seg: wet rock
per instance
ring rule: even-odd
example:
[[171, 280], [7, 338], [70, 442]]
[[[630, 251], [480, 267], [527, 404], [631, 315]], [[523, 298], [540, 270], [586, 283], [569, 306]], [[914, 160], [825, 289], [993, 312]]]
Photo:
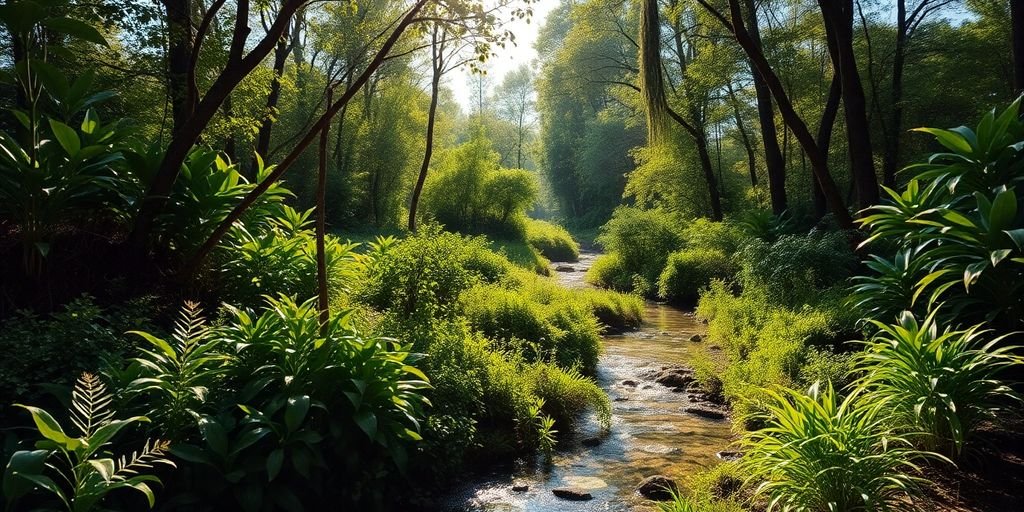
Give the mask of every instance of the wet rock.
[[625, 380], [620, 383], [624, 386], [631, 387], [636, 387], [638, 384], [638, 382], [634, 380]]
[[525, 492], [529, 490], [529, 485], [522, 483], [517, 483], [512, 486], [512, 491], [517, 492]]
[[627, 397], [623, 397], [619, 396], [621, 397], [616, 397], [612, 400], [615, 402], [623, 402], [628, 401], [628, 399]]
[[706, 407], [698, 406], [691, 406], [683, 409], [684, 412], [690, 414], [709, 419], [713, 419], [717, 420], [724, 419], [726, 415], [723, 411]]
[[567, 265], [558, 265], [555, 269], [556, 272], [562, 272], [569, 273], [576, 272], [576, 269], [574, 267]]
[[654, 388], [652, 387], [654, 386], [647, 384], [649, 385], [645, 385], [640, 389], [647, 390]]
[[599, 436], [592, 436], [582, 439], [581, 444], [586, 447], [595, 447], [601, 444], [602, 440]]
[[689, 338], [689, 341], [697, 343], [699, 343], [703, 341], [703, 337], [699, 334], [695, 334]]
[[657, 501], [664, 501], [671, 500], [673, 492], [677, 491], [676, 483], [668, 477], [661, 475], [655, 475], [646, 478], [638, 485], [636, 492], [646, 498]]
[[720, 351], [721, 349], [722, 348], [718, 345], [712, 345], [708, 348], [711, 350], [716, 351]]
[[715, 454], [719, 459], [727, 461], [731, 461], [736, 460], [742, 457], [742, 452], [736, 451], [720, 451]]
[[552, 494], [557, 497], [565, 500], [574, 501], [587, 501], [593, 499], [593, 495], [583, 489], [567, 487], [561, 487], [559, 488], [552, 489]]
[[692, 369], [681, 367], [663, 369], [654, 378], [655, 382], [669, 387], [684, 388], [695, 380]]

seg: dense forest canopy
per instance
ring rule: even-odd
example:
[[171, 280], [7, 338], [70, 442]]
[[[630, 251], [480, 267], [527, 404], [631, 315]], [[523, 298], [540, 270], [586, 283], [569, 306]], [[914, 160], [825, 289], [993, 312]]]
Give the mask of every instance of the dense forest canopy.
[[[568, 500], [600, 499], [605, 506], [685, 511], [1013, 510], [1020, 498], [1021, 332], [1024, 328], [1024, 129], [1024, 0], [6, 0], [0, 7], [0, 345], [0, 458], [5, 464], [1, 496], [8, 510], [321, 510], [466, 510], [517, 503], [557, 511]], [[729, 439], [670, 441], [657, 468], [642, 467], [636, 411], [671, 403], [656, 432], [733, 424]], [[453, 482], [495, 469], [509, 481], [478, 483], [468, 506], [451, 497]], [[598, 467], [596, 475], [574, 475], [576, 456]], [[634, 472], [665, 471], [634, 483]]]

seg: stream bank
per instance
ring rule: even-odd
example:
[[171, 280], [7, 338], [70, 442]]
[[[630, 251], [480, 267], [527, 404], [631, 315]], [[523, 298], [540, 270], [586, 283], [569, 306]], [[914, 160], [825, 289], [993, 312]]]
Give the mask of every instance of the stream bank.
[[[611, 429], [603, 434], [594, 416], [581, 421], [574, 433], [563, 432], [559, 437], [559, 447], [549, 464], [522, 460], [475, 477], [455, 488], [442, 509], [452, 511], [601, 511], [654, 510], [652, 504], [634, 491], [647, 476], [662, 475], [678, 481], [699, 470], [719, 462], [717, 453], [728, 448], [732, 436], [730, 420], [709, 418], [693, 413], [693, 407], [702, 408], [693, 396], [663, 377], [666, 370], [685, 366], [702, 347], [691, 337], [703, 334], [703, 325], [688, 312], [663, 304], [647, 303], [643, 325], [637, 331], [603, 336], [604, 350], [597, 369], [597, 381], [613, 401]], [[568, 288], [585, 288], [583, 276], [597, 254], [585, 251], [576, 264], [556, 264], [555, 279]], [[560, 497], [555, 495], [555, 490], [577, 492]], [[582, 501], [569, 501], [585, 495], [591, 497]]]

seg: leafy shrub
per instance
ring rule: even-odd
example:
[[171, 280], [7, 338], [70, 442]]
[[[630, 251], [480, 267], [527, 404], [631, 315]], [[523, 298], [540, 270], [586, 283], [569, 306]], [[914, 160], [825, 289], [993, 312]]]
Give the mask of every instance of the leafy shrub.
[[605, 328], [616, 330], [634, 329], [640, 326], [644, 310], [644, 301], [639, 297], [607, 290], [593, 289], [567, 289], [550, 280], [535, 275], [518, 272], [511, 274], [506, 284], [520, 291], [533, 301], [545, 304], [573, 302], [587, 308]]
[[327, 501], [352, 504], [372, 503], [386, 490], [385, 476], [405, 467], [408, 444], [421, 439], [418, 432], [428, 384], [408, 346], [389, 339], [365, 336], [354, 330], [348, 311], [334, 314], [322, 325], [314, 300], [299, 304], [288, 298], [267, 299], [267, 308], [260, 312], [230, 308], [224, 326], [208, 330], [202, 328], [193, 312], [186, 313], [172, 342], [143, 333], [149, 344], [126, 372], [137, 372], [130, 395], [147, 399], [137, 401], [146, 414], [163, 419], [156, 429], [190, 424], [174, 435], [184, 440], [171, 448], [174, 455], [190, 464], [177, 486], [186, 490], [179, 498], [183, 505], [260, 511], [263, 503], [288, 503], [290, 507]]
[[30, 413], [37, 431], [43, 438], [32, 451], [17, 451], [6, 465], [2, 487], [10, 510], [16, 501], [35, 491], [44, 491], [70, 512], [87, 512], [102, 508], [101, 503], [108, 494], [119, 489], [131, 489], [143, 493], [151, 509], [156, 499], [149, 483], [161, 483], [158, 478], [148, 473], [158, 464], [175, 466], [165, 455], [169, 445], [166, 441], [146, 441], [141, 450], [116, 457], [109, 452], [114, 439], [121, 430], [136, 423], [149, 422], [149, 418], [137, 416], [125, 419], [114, 419], [115, 412], [111, 408], [114, 398], [97, 376], [84, 372], [76, 383], [69, 412], [72, 424], [79, 435], [75, 436], [45, 410], [37, 407], [17, 405]]
[[521, 239], [525, 228], [525, 213], [535, 202], [538, 192], [538, 186], [533, 175], [527, 171], [518, 169], [502, 169], [499, 165], [499, 155], [492, 149], [488, 140], [481, 136], [476, 136], [471, 140], [443, 154], [427, 180], [423, 195], [423, 213], [451, 230], [469, 234], [485, 233]]
[[418, 233], [381, 251], [372, 257], [360, 286], [354, 293], [358, 299], [380, 311], [387, 311], [401, 319], [411, 319], [414, 315], [421, 320], [454, 316], [458, 298], [462, 292], [481, 282], [495, 282], [507, 273], [512, 265], [489, 250], [485, 239], [464, 237], [453, 233], [443, 232], [436, 226], [424, 226]]
[[539, 250], [541, 254], [549, 260], [570, 262], [577, 261], [579, 256], [579, 245], [564, 227], [541, 220], [528, 219], [526, 226], [526, 239], [529, 244]]
[[739, 225], [728, 221], [715, 222], [704, 218], [693, 219], [682, 229], [682, 236], [685, 241], [686, 248], [693, 249], [708, 249], [717, 250], [729, 255], [735, 254], [749, 241], [750, 237]]
[[550, 361], [564, 369], [581, 368], [584, 372], [591, 373], [595, 370], [600, 347], [600, 330], [596, 320], [587, 306], [574, 301], [558, 300], [546, 304], [530, 300], [525, 294], [498, 286], [480, 286], [467, 291], [462, 298], [463, 313], [471, 325], [496, 342], [505, 350], [511, 350], [526, 355], [528, 361]]
[[889, 414], [893, 415], [895, 424], [914, 434], [921, 433], [925, 446], [952, 456], [960, 456], [968, 445], [982, 422], [993, 418], [1003, 407], [1021, 401], [1021, 397], [1000, 380], [1006, 369], [1021, 362], [1019, 358], [1012, 355], [1010, 347], [996, 348], [1001, 338], [984, 341], [989, 332], [977, 326], [964, 330], [940, 330], [934, 312], [920, 324], [910, 312], [904, 312], [893, 325], [874, 321], [879, 333], [859, 356], [860, 367], [864, 372], [858, 384], [866, 390], [865, 401], [889, 399]]
[[601, 287], [609, 288], [617, 290], [629, 290], [632, 286], [632, 277], [626, 269], [621, 256], [616, 253], [607, 253], [599, 256], [594, 260], [590, 268], [585, 276], [585, 280], [590, 284]]
[[740, 253], [741, 267], [740, 278], [744, 288], [759, 288], [784, 304], [791, 306], [814, 301], [820, 291], [841, 283], [851, 275], [856, 263], [856, 259], [844, 234], [837, 232], [825, 232], [806, 235], [783, 235], [772, 243], [753, 240]]
[[890, 202], [870, 209], [860, 222], [870, 230], [871, 235], [864, 245], [879, 241], [896, 243], [901, 251], [891, 266], [908, 272], [893, 280], [893, 269], [868, 264], [877, 274], [860, 283], [859, 292], [877, 294], [886, 300], [870, 310], [876, 319], [892, 317], [906, 309], [924, 312], [918, 299], [925, 299], [928, 304], [942, 304], [942, 318], [957, 318], [966, 325], [992, 321], [1004, 332], [1021, 329], [1024, 311], [1024, 208], [1019, 207], [1018, 188], [1024, 181], [1024, 123], [1019, 116], [1019, 99], [1001, 113], [991, 112], [984, 116], [974, 131], [964, 126], [953, 130], [925, 128], [917, 130], [933, 135], [949, 152], [934, 154], [924, 163], [911, 166], [905, 170], [913, 177], [902, 192], [887, 190]]
[[732, 278], [735, 274], [735, 268], [729, 256], [720, 250], [707, 248], [689, 248], [671, 254], [663, 271], [658, 280], [659, 297], [686, 304], [695, 304], [699, 296], [700, 290], [708, 286], [715, 279], [725, 280]]
[[[256, 305], [262, 302], [262, 296], [278, 294], [307, 297], [315, 295], [317, 291], [317, 254], [315, 233], [310, 218], [314, 210], [300, 212], [284, 205], [278, 215], [270, 216], [262, 226], [250, 228], [240, 223], [234, 226], [216, 253], [220, 298], [226, 302], [238, 305]], [[329, 288], [338, 292], [347, 293], [361, 271], [362, 261], [355, 252], [357, 245], [341, 242], [331, 235], [325, 238], [325, 255]]]
[[83, 296], [68, 303], [62, 310], [45, 317], [41, 317], [27, 311], [21, 311], [0, 323], [0, 344], [6, 352], [18, 357], [4, 357], [0, 363], [0, 411], [13, 402], [38, 402], [43, 399], [40, 384], [54, 384], [71, 387], [73, 376], [103, 366], [105, 361], [122, 358], [130, 346], [123, 333], [132, 328], [146, 327], [159, 310], [148, 298], [141, 299], [103, 309], [91, 297]]
[[[594, 272], [594, 280], [611, 285], [620, 290], [631, 291], [639, 285], [648, 288], [657, 281], [670, 254], [683, 246], [683, 239], [678, 220], [670, 214], [657, 210], [644, 210], [628, 207], [619, 207], [610, 221], [601, 228], [601, 233], [597, 240], [604, 248], [618, 258], [617, 267], [612, 267], [609, 262]], [[612, 268], [622, 271], [625, 277], [609, 273]], [[598, 280], [598, 276], [611, 279]], [[628, 282], [630, 286], [619, 286]], [[595, 261], [595, 268], [599, 267]]]
[[907, 499], [917, 497], [926, 480], [918, 475], [918, 462], [938, 456], [915, 450], [909, 440], [887, 431], [888, 400], [859, 401], [856, 395], [840, 398], [829, 385], [825, 390], [815, 385], [806, 393], [786, 389], [764, 390], [766, 412], [758, 419], [766, 424], [765, 428], [745, 433], [742, 442], [747, 452], [739, 464], [752, 478], [764, 481], [757, 493], [766, 495], [772, 504], [788, 510], [907, 510]]
[[551, 274], [550, 262], [536, 247], [523, 240], [498, 239], [491, 242], [491, 246], [496, 253], [507, 258], [510, 262], [519, 267], [530, 271], [536, 274], [547, 276]]

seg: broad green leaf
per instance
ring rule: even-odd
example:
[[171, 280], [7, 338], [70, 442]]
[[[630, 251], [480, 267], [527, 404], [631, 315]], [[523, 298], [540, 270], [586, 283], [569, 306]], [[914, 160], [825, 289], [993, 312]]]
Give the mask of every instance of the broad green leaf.
[[22, 476], [26, 474], [42, 474], [45, 469], [45, 461], [52, 452], [48, 450], [33, 450], [31, 451], [18, 451], [13, 454], [7, 464], [2, 485], [3, 494], [9, 502], [27, 494], [37, 486]]
[[368, 411], [360, 411], [355, 414], [353, 418], [357, 424], [371, 439], [375, 439], [377, 434], [377, 419], [375, 413]]
[[38, 431], [46, 438], [69, 450], [74, 450], [79, 444], [78, 440], [70, 437], [65, 434], [57, 421], [46, 411], [40, 408], [36, 407], [19, 404], [13, 404], [16, 406], [29, 411], [32, 417]]
[[267, 458], [266, 463], [266, 468], [268, 476], [268, 481], [273, 481], [279, 474], [282, 468], [284, 459], [284, 453], [283, 449], [279, 448], [271, 452]]
[[108, 46], [107, 41], [97, 29], [91, 25], [82, 21], [65, 17], [59, 18], [50, 18], [43, 21], [43, 25], [55, 31], [62, 33], [90, 42], [104, 46]]
[[974, 151], [966, 139], [961, 135], [952, 131], [933, 128], [917, 128], [912, 131], [927, 133], [933, 135], [938, 141], [941, 144], [947, 148], [959, 154], [970, 155]]
[[302, 395], [304, 396], [293, 397], [289, 398], [287, 404], [285, 411], [285, 424], [288, 431], [293, 432], [299, 427], [304, 420], [310, 407], [310, 396]]
[[67, 153], [72, 157], [78, 154], [81, 148], [81, 142], [75, 130], [63, 123], [53, 119], [49, 119], [49, 123], [55, 137]]

